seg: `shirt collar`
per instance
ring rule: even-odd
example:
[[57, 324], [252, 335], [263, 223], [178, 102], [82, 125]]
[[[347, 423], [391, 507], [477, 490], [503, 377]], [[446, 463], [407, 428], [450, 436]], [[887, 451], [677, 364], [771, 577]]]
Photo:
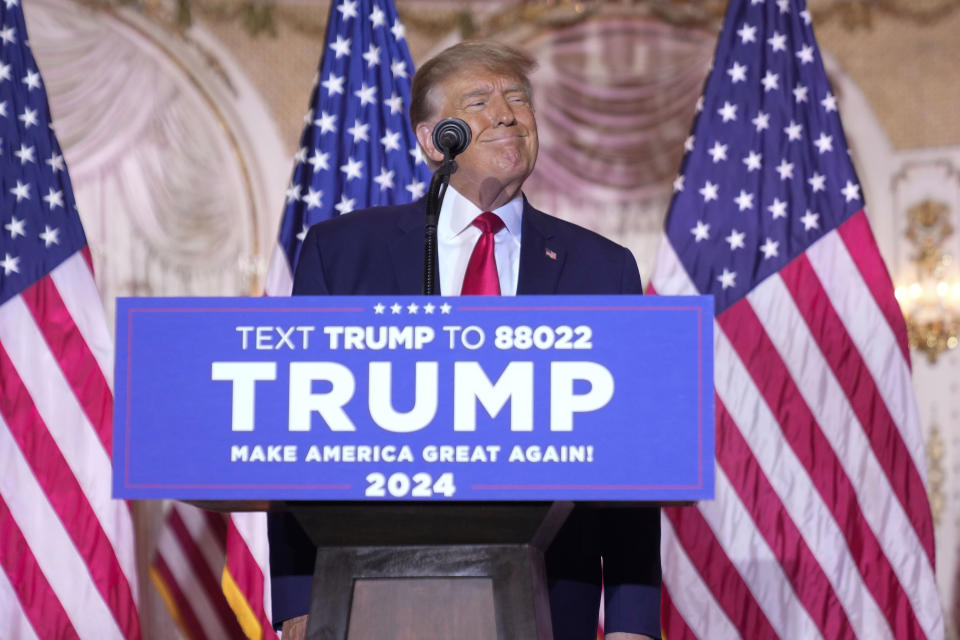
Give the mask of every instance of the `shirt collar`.
[[[438, 237], [447, 240], [451, 240], [470, 227], [473, 220], [483, 212], [473, 203], [461, 194], [452, 186], [448, 186], [442, 204], [438, 224]], [[492, 211], [502, 219], [508, 232], [512, 235], [519, 237], [521, 230], [521, 224], [523, 209], [523, 197], [519, 195], [507, 203]]]

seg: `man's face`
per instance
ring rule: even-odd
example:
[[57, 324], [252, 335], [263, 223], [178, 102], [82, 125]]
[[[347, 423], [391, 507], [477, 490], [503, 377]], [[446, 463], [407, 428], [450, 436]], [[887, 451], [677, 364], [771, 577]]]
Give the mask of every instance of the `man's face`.
[[[533, 170], [538, 152], [537, 128], [530, 97], [518, 79], [478, 67], [468, 67], [461, 73], [449, 78], [434, 89], [432, 97], [437, 107], [435, 118], [426, 128], [418, 127], [418, 135], [432, 132], [432, 125], [443, 118], [456, 117], [465, 121], [471, 128], [472, 138], [468, 148], [455, 158], [459, 169], [451, 178], [451, 184], [466, 197], [473, 199], [480, 207], [499, 206], [517, 195], [523, 182]], [[433, 160], [439, 162], [443, 158], [431, 145], [424, 145]]]

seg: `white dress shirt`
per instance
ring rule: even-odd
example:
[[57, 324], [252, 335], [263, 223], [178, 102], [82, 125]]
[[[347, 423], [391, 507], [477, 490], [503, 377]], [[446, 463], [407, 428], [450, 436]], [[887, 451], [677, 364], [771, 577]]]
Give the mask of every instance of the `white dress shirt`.
[[[441, 295], [459, 295], [469, 259], [482, 232], [471, 223], [483, 211], [449, 185], [446, 191], [440, 212], [437, 233], [438, 264], [440, 291]], [[503, 220], [505, 226], [495, 234], [495, 252], [501, 295], [516, 295], [519, 269], [523, 204], [522, 195], [493, 211]]]

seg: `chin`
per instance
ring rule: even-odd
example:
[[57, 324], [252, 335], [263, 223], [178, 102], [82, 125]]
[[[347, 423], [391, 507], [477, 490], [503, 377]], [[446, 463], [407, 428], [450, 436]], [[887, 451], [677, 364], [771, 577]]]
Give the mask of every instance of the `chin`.
[[527, 155], [516, 150], [512, 150], [502, 154], [497, 158], [497, 167], [500, 173], [518, 174], [526, 171], [533, 166]]

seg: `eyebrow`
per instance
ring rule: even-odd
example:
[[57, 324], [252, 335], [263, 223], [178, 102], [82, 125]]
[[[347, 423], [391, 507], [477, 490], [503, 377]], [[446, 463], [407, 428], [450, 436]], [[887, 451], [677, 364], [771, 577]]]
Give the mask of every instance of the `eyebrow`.
[[[473, 90], [466, 93], [461, 96], [461, 100], [465, 101], [475, 98], [488, 96], [494, 92], [493, 87], [487, 87]], [[516, 93], [520, 93], [529, 98], [528, 91], [520, 84], [513, 84], [504, 88], [504, 94]]]
[[494, 90], [490, 87], [485, 87], [487, 88], [476, 89], [468, 92], [462, 95], [461, 98], [463, 100], [468, 100], [473, 98], [486, 96], [490, 95]]

